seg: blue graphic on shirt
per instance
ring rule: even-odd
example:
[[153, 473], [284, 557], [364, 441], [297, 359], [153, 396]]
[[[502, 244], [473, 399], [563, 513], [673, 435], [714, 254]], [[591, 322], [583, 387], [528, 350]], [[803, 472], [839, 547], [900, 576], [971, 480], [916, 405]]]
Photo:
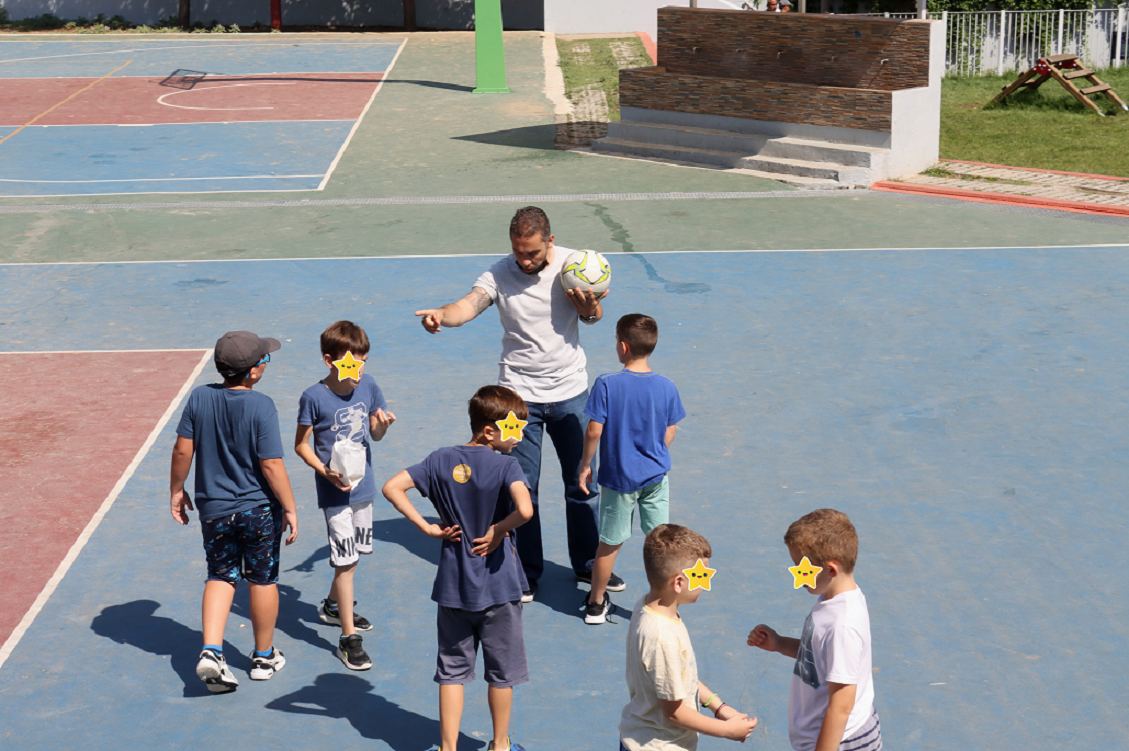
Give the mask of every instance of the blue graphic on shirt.
[[821, 688], [814, 660], [814, 655], [812, 647], [812, 641], [814, 626], [810, 613], [806, 618], [794, 667], [794, 675], [798, 676], [804, 683], [817, 690]]

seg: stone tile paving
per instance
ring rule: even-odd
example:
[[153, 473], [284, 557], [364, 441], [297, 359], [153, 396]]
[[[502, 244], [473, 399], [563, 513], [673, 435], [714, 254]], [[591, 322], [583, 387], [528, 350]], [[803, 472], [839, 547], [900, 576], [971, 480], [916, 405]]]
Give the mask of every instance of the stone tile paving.
[[1101, 179], [1028, 170], [1019, 168], [986, 166], [969, 163], [942, 161], [934, 167], [955, 174], [951, 176], [936, 176], [923, 173], [902, 181], [909, 183], [1001, 194], [1027, 196], [1048, 199], [1129, 207], [1129, 179]]

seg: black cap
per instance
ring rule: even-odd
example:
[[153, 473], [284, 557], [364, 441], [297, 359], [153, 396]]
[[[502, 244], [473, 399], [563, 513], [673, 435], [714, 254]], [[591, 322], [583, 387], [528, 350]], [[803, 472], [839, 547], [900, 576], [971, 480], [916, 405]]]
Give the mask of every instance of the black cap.
[[256, 366], [265, 355], [281, 348], [281, 344], [277, 339], [260, 337], [250, 331], [233, 331], [225, 334], [215, 343], [214, 360], [218, 372], [225, 377], [230, 377]]

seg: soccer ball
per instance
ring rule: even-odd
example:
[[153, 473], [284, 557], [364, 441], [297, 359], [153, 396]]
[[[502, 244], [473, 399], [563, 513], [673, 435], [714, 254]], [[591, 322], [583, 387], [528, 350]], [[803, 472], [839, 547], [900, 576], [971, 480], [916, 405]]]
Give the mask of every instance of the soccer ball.
[[610, 288], [611, 269], [604, 255], [592, 250], [577, 250], [570, 254], [566, 259], [561, 271], [561, 278], [562, 286], [567, 290], [575, 289], [584, 290], [590, 290], [598, 296]]

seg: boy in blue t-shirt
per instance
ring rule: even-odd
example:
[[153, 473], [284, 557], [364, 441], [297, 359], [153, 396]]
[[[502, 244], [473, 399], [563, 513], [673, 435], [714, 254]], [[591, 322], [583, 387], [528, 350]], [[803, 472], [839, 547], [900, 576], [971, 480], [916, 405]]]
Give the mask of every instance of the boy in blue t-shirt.
[[601, 489], [599, 508], [600, 542], [593, 567], [592, 584], [586, 603], [585, 623], [603, 624], [612, 606], [607, 590], [616, 554], [630, 536], [635, 506], [639, 507], [641, 528], [645, 535], [656, 527], [669, 522], [669, 492], [666, 474], [672, 466], [668, 447], [674, 439], [677, 424], [686, 414], [673, 381], [651, 371], [647, 360], [657, 344], [658, 328], [654, 318], [641, 314], [629, 314], [619, 319], [616, 326], [616, 351], [624, 370], [599, 376], [593, 385], [585, 410], [589, 419], [579, 473], [580, 488], [585, 491], [592, 478], [591, 462], [599, 445], [599, 482]]
[[223, 635], [239, 578], [246, 579], [250, 587], [250, 612], [255, 641], [250, 679], [266, 680], [286, 665], [283, 654], [272, 645], [278, 610], [277, 584], [282, 533], [289, 527], [288, 545], [296, 541], [298, 529], [296, 509], [283, 460], [283, 449], [274, 402], [268, 396], [252, 391], [263, 375], [272, 351], [280, 349], [279, 340], [259, 337], [248, 331], [227, 332], [215, 345], [214, 362], [225, 383], [199, 386], [190, 394], [177, 427], [170, 476], [170, 509], [174, 520], [186, 526], [193, 504], [183, 488], [195, 455], [196, 462], [194, 498], [201, 522], [208, 574], [203, 594], [202, 613], [203, 648], [195, 672], [213, 694], [235, 691], [239, 683], [223, 657]]
[[372, 630], [372, 623], [354, 612], [354, 573], [360, 555], [372, 554], [372, 504], [376, 497], [376, 484], [371, 468], [371, 452], [366, 435], [379, 442], [396, 418], [387, 408], [382, 391], [371, 376], [363, 374], [371, 345], [364, 330], [350, 321], [338, 321], [323, 331], [320, 341], [323, 360], [330, 371], [328, 376], [301, 394], [295, 440], [295, 452], [314, 470], [318, 504], [325, 517], [334, 576], [328, 596], [319, 609], [321, 621], [342, 627], [336, 656], [351, 670], [371, 669], [371, 660], [363, 648], [362, 637], [355, 632]]
[[[440, 684], [441, 751], [456, 751], [463, 703], [463, 684], [473, 681], [477, 647], [481, 642], [494, 734], [487, 751], [523, 751], [520, 745], [509, 743], [508, 732], [513, 686], [530, 680], [523, 638], [521, 596], [528, 585], [510, 532], [533, 517], [533, 507], [525, 476], [516, 459], [508, 455], [521, 438], [529, 408], [515, 392], [499, 385], [480, 388], [468, 404], [473, 437], [467, 444], [436, 450], [420, 463], [401, 472], [384, 484], [383, 495], [426, 535], [443, 541], [432, 597], [437, 604], [438, 654], [435, 681]], [[413, 487], [433, 503], [440, 516], [441, 524], [428, 523], [413, 506], [405, 491]]]

